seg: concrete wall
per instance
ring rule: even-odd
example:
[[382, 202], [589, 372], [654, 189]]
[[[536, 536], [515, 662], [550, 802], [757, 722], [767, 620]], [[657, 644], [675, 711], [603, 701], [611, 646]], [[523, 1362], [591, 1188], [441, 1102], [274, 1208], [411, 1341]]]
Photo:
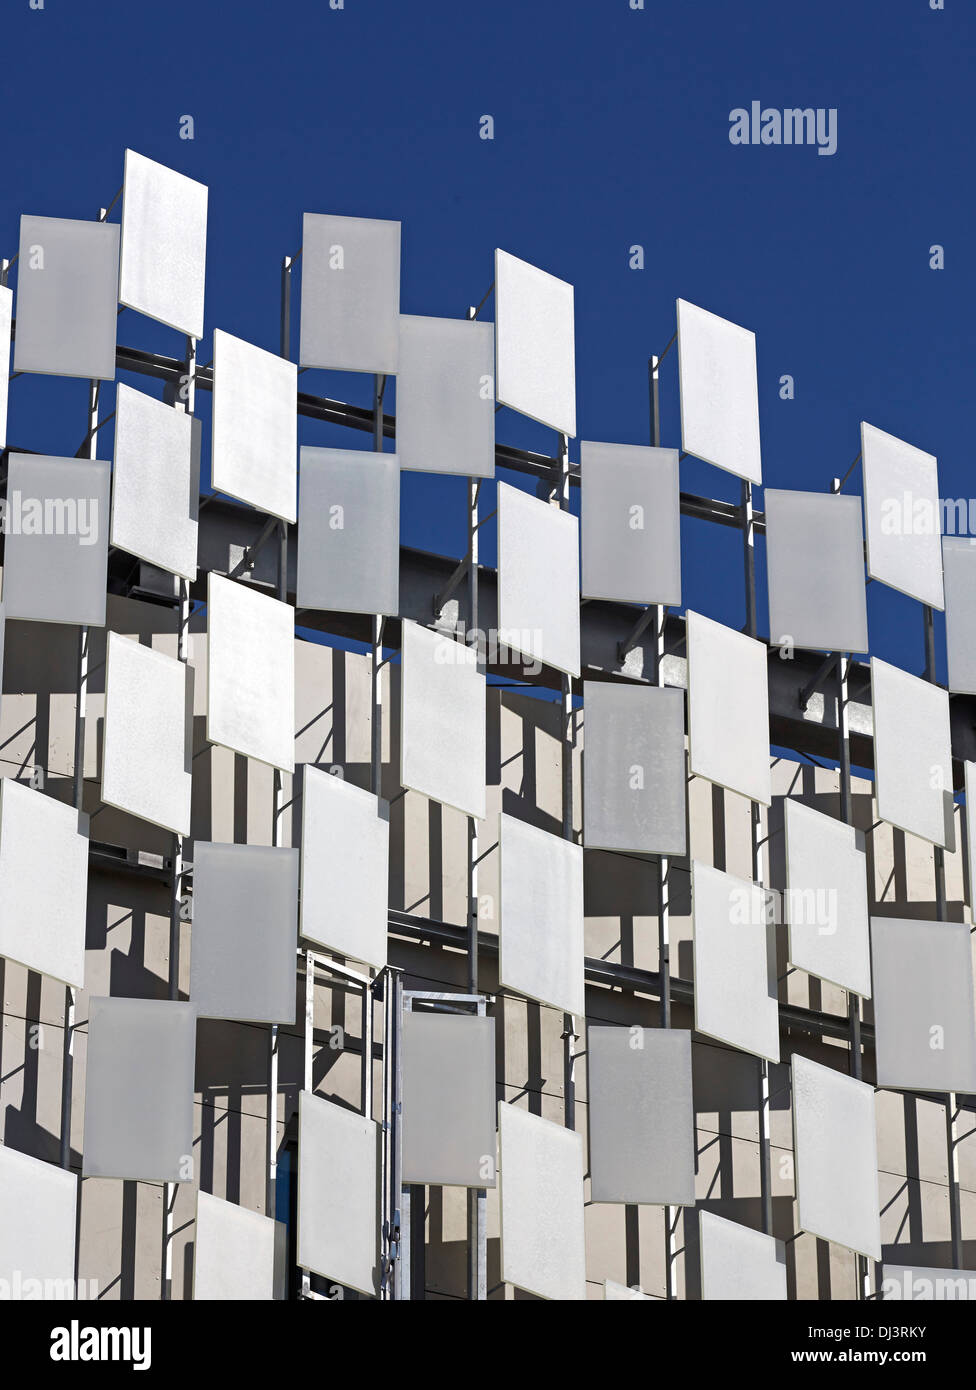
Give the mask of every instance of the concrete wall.
[[[73, 1165], [80, 1170], [88, 999], [93, 994], [167, 997], [170, 890], [151, 868], [173, 849], [170, 835], [100, 804], [98, 776], [102, 734], [104, 634], [93, 632], [85, 754], [86, 800], [92, 839], [142, 855], [142, 870], [92, 856], [89, 881], [87, 981], [78, 1001], [71, 1139]], [[268, 1028], [203, 1021], [198, 1026], [195, 1141], [196, 1181], [177, 1190], [172, 1296], [189, 1297], [196, 1184], [260, 1212], [265, 1208]], [[53, 794], [71, 797], [77, 631], [52, 625], [9, 623], [0, 726], [1, 775], [23, 777], [40, 768]], [[893, 1263], [950, 1264], [944, 1104], [884, 1091], [877, 1093], [883, 1252]], [[0, 1136], [6, 1145], [58, 1161], [65, 991], [50, 981], [1, 961]], [[561, 756], [558, 706], [512, 692], [489, 690], [488, 817], [479, 830], [481, 931], [497, 931], [497, 815], [502, 809], [558, 833], [561, 819]], [[693, 1045], [699, 1205], [750, 1226], [761, 1224], [756, 1059], [701, 1039]], [[87, 1178], [83, 1184], [79, 1274], [108, 1298], [159, 1298], [163, 1192], [156, 1185]], [[296, 644], [296, 760], [334, 768], [367, 786], [370, 738], [368, 659], [299, 640]], [[391, 909], [461, 925], [467, 912], [467, 827], [465, 818], [410, 791], [392, 805]], [[781, 1065], [771, 1070], [774, 1228], [787, 1244], [790, 1297], [852, 1298], [856, 1265], [851, 1253], [796, 1232], [787, 1064], [793, 1049], [846, 1072], [845, 1045], [783, 1028]], [[270, 844], [273, 778], [270, 770], [205, 742], [206, 636], [201, 629], [192, 636], [190, 659], [196, 671], [193, 838]], [[498, 1024], [497, 1095], [559, 1122], [564, 1115], [563, 1014], [497, 993], [497, 961], [484, 953], [479, 976]], [[586, 955], [652, 971], [657, 969], [656, 884], [650, 864], [595, 850], [586, 854]], [[665, 1295], [665, 1236], [661, 1209], [586, 1205], [588, 1289], [599, 1298], [606, 1278]], [[873, 912], [907, 916], [935, 915], [932, 848], [876, 822], [869, 782], [855, 781], [855, 821], [865, 834]], [[358, 1106], [360, 1072], [359, 1004], [339, 990], [316, 988], [314, 1088], [324, 1096]], [[689, 785], [690, 855], [744, 877], [750, 876], [749, 806], [742, 799], [694, 778]], [[465, 1296], [465, 1193], [429, 1188], [425, 1203], [424, 1280], [429, 1297]], [[837, 776], [810, 764], [776, 761], [766, 881], [782, 887], [781, 797], [792, 796], [837, 814]], [[406, 988], [466, 988], [466, 960], [458, 950], [392, 935], [390, 960], [406, 970]], [[276, 1133], [281, 1144], [293, 1133], [303, 1074], [303, 1039], [300, 1028], [280, 1030]], [[108, 625], [175, 654], [173, 623], [167, 609], [111, 598]], [[587, 986], [587, 1021], [657, 1024], [658, 999], [616, 988]], [[692, 977], [687, 861], [671, 861], [672, 971], [684, 980]], [[398, 666], [384, 669], [384, 795], [398, 797]], [[845, 993], [796, 971], [781, 982], [781, 1000], [844, 1017]], [[976, 1266], [976, 1137], [959, 1144], [965, 1266]], [[679, 1216], [678, 1296], [698, 1298], [696, 1213]], [[496, 1193], [488, 1194], [489, 1296], [515, 1297], [500, 1281]], [[950, 916], [967, 921], [961, 853], [945, 856]], [[587, 1120], [586, 1034], [577, 1020], [576, 1125], [585, 1135]], [[574, 826], [580, 832], [580, 761], [586, 720], [579, 711], [574, 759]], [[180, 978], [185, 998], [192, 926], [182, 927]], [[326, 1030], [337, 1021], [345, 1028], [346, 1050], [333, 1050]], [[674, 1005], [673, 1027], [691, 1028], [690, 1009]], [[873, 1055], [867, 1050], [864, 1079], [873, 1080]], [[381, 1076], [378, 1048], [373, 1064], [376, 1096]], [[785, 939], [780, 942], [780, 976], [786, 973]]]

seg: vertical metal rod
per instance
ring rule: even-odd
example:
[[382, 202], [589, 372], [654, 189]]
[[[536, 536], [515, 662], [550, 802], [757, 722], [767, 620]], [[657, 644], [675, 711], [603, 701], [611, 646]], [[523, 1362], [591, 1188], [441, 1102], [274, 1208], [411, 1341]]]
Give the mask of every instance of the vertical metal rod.
[[[64, 1025], [62, 1041], [62, 1071], [60, 1137], [60, 1166], [68, 1170], [71, 1163], [71, 1115], [72, 1105], [76, 990], [66, 985], [64, 1000]], [[85, 734], [89, 669], [89, 628], [80, 626], [78, 641], [73, 783], [73, 799], [76, 810], [80, 813], [84, 807]], [[87, 422], [88, 458], [97, 458], [97, 429], [99, 418], [100, 382], [93, 380], [89, 382]], [[9, 262], [4, 260], [2, 282], [5, 286]], [[99, 209], [99, 220], [103, 220], [107, 210]], [[79, 1183], [77, 1200], [80, 1204], [81, 1187]]]
[[743, 540], [746, 609], [746, 631], [751, 637], [756, 637], [758, 632], [755, 569], [754, 527], [753, 518], [752, 484], [744, 480], [741, 485], [741, 501]]
[[[376, 796], [381, 795], [382, 785], [382, 678], [381, 674], [382, 652], [382, 641], [385, 619], [380, 615], [374, 615], [373, 631], [371, 677], [371, 789]], [[374, 452], [383, 452], [383, 400], [386, 377], [378, 373], [375, 377], [374, 388], [373, 438]]]
[[[759, 1145], [762, 1228], [765, 1234], [772, 1234], [772, 1214], [769, 1063], [764, 1059], [759, 1060], [758, 1095]], [[743, 480], [741, 487], [741, 509], [745, 590], [746, 632], [750, 637], [757, 638], [758, 628], [756, 593], [752, 484]], [[760, 805], [752, 801], [751, 808], [753, 879], [758, 886], [763, 887], [762, 846], [762, 815]]]
[[[173, 838], [169, 936], [169, 999], [179, 1000], [180, 957], [182, 910], [184, 883], [184, 842], [182, 834], [176, 833]], [[185, 363], [181, 383], [167, 390], [167, 399], [174, 408], [179, 408], [192, 417], [195, 409], [196, 339], [188, 335], [185, 339]], [[161, 1282], [161, 1299], [168, 1300], [172, 1295], [173, 1238], [177, 1184], [165, 1184], [164, 1188], [163, 1275]], [[184, 666], [187, 662], [190, 613], [189, 587], [185, 580], [178, 579], [177, 636], [177, 658]]]
[[291, 272], [293, 264], [293, 257], [285, 256], [282, 261], [280, 283], [280, 357], [290, 359], [291, 286]]
[[[310, 1094], [314, 1089], [314, 1072], [313, 1068], [314, 1050], [314, 1013], [315, 979], [312, 951], [305, 949], [305, 992], [303, 1054], [303, 1089]], [[308, 1299], [311, 1291], [310, 1272], [306, 1269], [301, 1269], [301, 1299]]]
[[367, 1119], [372, 1119], [373, 1101], [372, 1068], [373, 1064], [373, 998], [371, 986], [365, 985], [362, 992], [361, 1027], [363, 1058], [361, 1082], [361, 1102], [362, 1112]]
[[[769, 1061], [760, 1058], [758, 1097], [760, 1181], [762, 1229], [765, 1234], [772, 1234], [773, 1220], [772, 1203], [770, 1118], [770, 1086]], [[753, 859], [753, 880], [761, 888], [764, 881], [762, 858], [762, 818], [759, 803], [751, 802], [751, 816]]]
[[[945, 1125], [947, 1152], [947, 1168], [952, 1264], [955, 1269], [962, 1268], [962, 1231], [958, 1160], [957, 1105], [955, 1093], [948, 1093], [945, 1104]], [[945, 874], [945, 856], [943, 847], [934, 846], [934, 866], [936, 921], [947, 920], [947, 898]], [[937, 678], [934, 620], [933, 608], [923, 606], [926, 680], [934, 684]]]
[[[669, 861], [667, 856], [659, 856], [655, 867], [659, 910], [658, 917], [660, 996], [660, 1025], [664, 1030], [671, 1027]], [[666, 1268], [665, 1294], [667, 1301], [676, 1298], [675, 1269], [677, 1254], [677, 1215], [670, 1205], [663, 1208]], [[659, 356], [653, 355], [648, 362], [650, 433], [651, 447], [659, 448], [661, 439], [659, 383]], [[667, 608], [657, 604], [654, 619], [655, 642], [653, 684], [664, 687], [665, 624]]]
[[[467, 1211], [468, 1299], [477, 1301], [486, 1298], [487, 1280], [486, 1189], [469, 1189], [466, 1197]], [[468, 596], [469, 604], [467, 641], [477, 653], [479, 673], [482, 669], [479, 631], [479, 521], [480, 479], [470, 478], [468, 484]], [[469, 908], [468, 914], [468, 992], [477, 995], [479, 988], [478, 924], [479, 920], [478, 865], [478, 824], [476, 818], [468, 817]], [[469, 309], [468, 317], [473, 320], [476, 311]]]
[[403, 1198], [406, 1193], [402, 1181], [402, 1013], [403, 1009], [402, 978], [399, 971], [390, 971], [391, 1012], [391, 1099], [390, 1114], [391, 1136], [391, 1182], [394, 1198], [392, 1206], [393, 1223], [391, 1248], [394, 1254], [394, 1297], [399, 1300], [410, 1299], [410, 1266], [409, 1211], [401, 1215]]
[[[277, 1206], [277, 1165], [278, 1141], [277, 1136], [279, 1057], [279, 1027], [272, 1023], [269, 1027], [268, 1054], [268, 1083], [266, 1143], [267, 1153], [265, 1213], [274, 1220]], [[271, 835], [272, 847], [284, 847], [284, 808], [285, 804], [284, 773], [276, 767], [273, 771], [273, 798]], [[277, 598], [279, 602], [287, 603], [288, 528], [285, 520], [279, 520], [278, 526]]]
[[[562, 679], [561, 743], [562, 749], [562, 838], [573, 842], [573, 782], [574, 720], [572, 678], [565, 674]], [[575, 1129], [575, 1016], [564, 1012], [563, 1032], [564, 1052], [564, 1124], [567, 1129]], [[570, 469], [568, 436], [559, 434], [557, 449], [557, 496], [560, 509], [568, 512], [570, 500]]]
[[383, 981], [383, 1040], [382, 1063], [383, 1113], [381, 1135], [382, 1173], [381, 1192], [381, 1300], [388, 1301], [394, 1297], [393, 1274], [393, 1227], [391, 1113], [392, 1106], [391, 1065], [391, 974], [387, 968], [379, 978]]

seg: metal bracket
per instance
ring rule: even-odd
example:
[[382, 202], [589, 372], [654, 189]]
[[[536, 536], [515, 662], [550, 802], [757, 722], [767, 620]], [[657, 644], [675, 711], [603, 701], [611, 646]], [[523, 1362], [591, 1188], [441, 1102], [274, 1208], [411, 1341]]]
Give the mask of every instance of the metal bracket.
[[805, 687], [798, 688], [798, 702], [801, 709], [805, 711], [813, 694], [820, 690], [827, 678], [834, 669], [840, 657], [840, 653], [830, 653]]
[[[630, 651], [636, 647], [647, 628], [654, 622], [657, 606], [652, 604], [645, 609], [635, 624], [627, 638], [618, 643], [617, 650], [618, 659], [623, 662]], [[668, 609], [665, 608], [661, 616], [661, 623], [663, 627]]]

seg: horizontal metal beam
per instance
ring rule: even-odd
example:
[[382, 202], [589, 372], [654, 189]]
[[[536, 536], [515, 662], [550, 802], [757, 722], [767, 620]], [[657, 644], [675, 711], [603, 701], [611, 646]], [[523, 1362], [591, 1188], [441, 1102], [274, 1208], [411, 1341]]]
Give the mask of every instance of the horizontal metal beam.
[[[584, 958], [585, 979], [592, 984], [660, 998], [661, 980], [659, 973], [592, 958]], [[432, 920], [392, 909], [389, 913], [389, 928], [396, 934], [420, 942], [428, 941], [458, 949], [467, 948], [468, 927]], [[837, 1038], [849, 1043], [849, 1021], [846, 1015], [836, 1016], [782, 1002], [778, 1005], [781, 1029], [794, 1029], [819, 1036]], [[670, 979], [671, 1001], [690, 1007], [694, 1002], [694, 986], [692, 981], [679, 978], [671, 974]], [[478, 932], [478, 953], [492, 959], [498, 956], [498, 936]], [[874, 1046], [874, 1031], [871, 1025], [862, 1023], [862, 1040], [866, 1046]]]

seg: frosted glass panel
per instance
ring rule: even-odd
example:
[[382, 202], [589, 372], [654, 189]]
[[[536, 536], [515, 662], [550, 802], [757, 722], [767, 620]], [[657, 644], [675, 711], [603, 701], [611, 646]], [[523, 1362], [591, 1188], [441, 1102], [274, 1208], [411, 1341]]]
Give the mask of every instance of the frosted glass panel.
[[190, 581], [196, 579], [199, 498], [200, 422], [184, 412], [122, 384], [117, 386], [111, 544]]
[[212, 487], [290, 523], [297, 519], [297, 369], [295, 364], [220, 330], [214, 331], [212, 430]]
[[308, 940], [380, 969], [387, 962], [387, 935], [389, 859], [389, 809], [371, 793], [321, 769], [306, 765], [302, 770], [301, 841], [301, 935]]
[[499, 816], [500, 930], [499, 983], [518, 993], [576, 1015], [585, 1015], [583, 936], [583, 848], [508, 815]]
[[301, 454], [297, 572], [297, 606], [344, 612], [396, 615], [399, 610], [399, 545], [400, 485], [398, 457], [394, 454], [302, 447]]
[[120, 302], [194, 338], [203, 337], [208, 191], [207, 186], [127, 148], [125, 162], [121, 224]]
[[163, 1000], [120, 998], [91, 998], [89, 1006], [85, 1101], [83, 1176], [177, 1183], [191, 1181], [194, 1174], [193, 1123], [196, 1016], [193, 1004]]
[[275, 1221], [259, 1213], [201, 1191], [197, 1195], [197, 1208], [194, 1235], [193, 1296], [196, 1300], [268, 1301], [274, 1298], [275, 1250]]
[[755, 333], [680, 299], [676, 305], [682, 441], [683, 451], [753, 483], [762, 482]]
[[497, 401], [572, 438], [576, 433], [574, 286], [504, 251], [495, 250], [495, 303], [496, 385]]
[[294, 677], [294, 610], [284, 603], [211, 573], [208, 578], [208, 676], [207, 739], [288, 772], [294, 771]]
[[119, 275], [119, 225], [24, 215], [20, 222], [14, 363], [15, 371], [19, 371], [113, 381], [116, 368], [116, 329]]
[[3, 590], [7, 618], [98, 626], [105, 625], [109, 518], [110, 466], [107, 462], [36, 455], [9, 454]]
[[686, 618], [689, 718], [690, 771], [730, 790], [769, 806], [771, 798], [766, 645], [689, 610]]
[[400, 750], [402, 785], [475, 817], [485, 817], [486, 679], [478, 673], [475, 649], [406, 620], [402, 625], [401, 677], [402, 703]]
[[191, 939], [190, 999], [200, 1017], [231, 1019], [260, 1023], [294, 1024], [296, 1016], [296, 966], [299, 850], [264, 846], [196, 842], [193, 853], [193, 909]]
[[792, 1096], [799, 1228], [879, 1261], [881, 1254], [874, 1089], [869, 1085], [795, 1054], [792, 1059]]
[[677, 450], [583, 441], [580, 446], [582, 570], [582, 592], [585, 597], [625, 602], [681, 606], [680, 531], [680, 488]]
[[302, 366], [375, 373], [394, 374], [398, 371], [400, 276], [400, 222], [305, 213], [303, 221], [303, 246], [301, 264], [301, 312], [300, 361]]
[[400, 358], [397, 378], [396, 445], [402, 469], [488, 478], [494, 476], [494, 329], [490, 323], [403, 315], [400, 319]]
[[193, 670], [182, 662], [112, 631], [107, 639], [105, 715], [102, 766], [102, 801], [179, 834], [189, 835], [191, 822]]
[[367, 1295], [379, 1294], [378, 1216], [379, 1200], [378, 1171], [379, 1126], [363, 1116], [304, 1091], [299, 1096], [298, 1221], [298, 1266]]
[[583, 1203], [583, 1145], [581, 1135], [503, 1102], [499, 1106], [501, 1279], [545, 1299], [580, 1300], [586, 1297]]
[[692, 866], [692, 906], [694, 939], [695, 1025], [699, 1032], [771, 1061], [779, 1062], [779, 1030], [776, 979], [775, 939], [767, 895], [761, 887], [695, 861]]
[[424, 1012], [413, 1009], [403, 1015], [403, 1182], [488, 1188], [495, 1186], [495, 1019], [471, 1015]]
[[499, 642], [526, 657], [578, 677], [580, 671], [579, 562], [578, 519], [511, 486], [499, 482], [497, 491], [498, 529], [498, 604]]
[[941, 542], [942, 520], [936, 458], [915, 447], [866, 423], [861, 424], [861, 436], [868, 575], [937, 609], [944, 607]]
[[74, 1173], [20, 1152], [8, 1145], [0, 1145], [0, 1285], [9, 1299], [34, 1299], [42, 1296], [42, 1290], [48, 1289], [47, 1298], [57, 1297], [49, 1290], [60, 1287], [60, 1298], [73, 1286], [75, 1253], [76, 1209], [78, 1179]]
[[84, 986], [88, 873], [88, 817], [51, 796], [8, 777], [0, 778], [0, 956], [77, 988]]

